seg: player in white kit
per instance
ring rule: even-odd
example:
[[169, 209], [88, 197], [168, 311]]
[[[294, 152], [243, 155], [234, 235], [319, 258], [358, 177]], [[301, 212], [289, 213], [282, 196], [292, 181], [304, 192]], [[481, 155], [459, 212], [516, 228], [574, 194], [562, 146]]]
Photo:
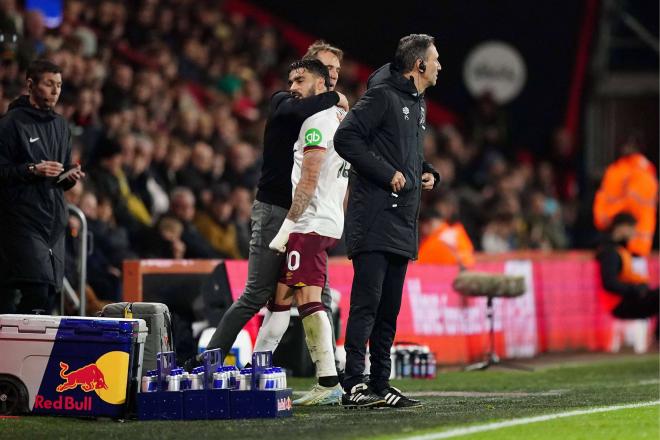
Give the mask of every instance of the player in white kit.
[[[344, 217], [343, 204], [347, 188], [349, 165], [334, 150], [332, 139], [337, 128], [346, 112], [336, 106], [311, 116], [302, 125], [299, 137], [293, 147], [294, 165], [292, 173], [293, 201], [287, 216], [278, 233], [269, 245], [272, 250], [286, 253], [286, 259], [268, 320], [262, 324], [254, 351], [274, 350], [288, 325], [290, 308], [294, 297], [302, 320], [311, 357], [315, 364], [318, 382], [308, 394], [293, 403], [303, 405], [317, 405], [338, 404], [342, 393], [335, 366], [330, 322], [321, 301], [321, 292], [326, 280], [327, 251], [336, 244], [342, 234]], [[292, 63], [289, 73], [290, 91], [301, 98], [326, 91], [329, 84], [328, 69], [319, 61], [314, 59], [307, 59]]]

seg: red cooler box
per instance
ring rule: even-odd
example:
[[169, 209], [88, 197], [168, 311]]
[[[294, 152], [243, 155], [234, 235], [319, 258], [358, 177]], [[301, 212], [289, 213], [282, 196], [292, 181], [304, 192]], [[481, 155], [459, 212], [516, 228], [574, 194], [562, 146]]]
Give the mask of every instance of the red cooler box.
[[148, 331], [145, 321], [140, 319], [89, 318], [81, 317], [60, 317], [40, 315], [0, 315], [0, 414], [13, 414], [25, 412], [78, 416], [103, 416], [119, 418], [125, 417], [139, 387], [144, 343]]

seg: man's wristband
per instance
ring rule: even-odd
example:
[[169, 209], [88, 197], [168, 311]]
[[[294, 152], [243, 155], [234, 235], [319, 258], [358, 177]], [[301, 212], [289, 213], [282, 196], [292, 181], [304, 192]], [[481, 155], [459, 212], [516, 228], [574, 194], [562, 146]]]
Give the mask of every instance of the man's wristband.
[[27, 168], [28, 172], [32, 175], [36, 175], [36, 165], [33, 163], [29, 163], [27, 166]]

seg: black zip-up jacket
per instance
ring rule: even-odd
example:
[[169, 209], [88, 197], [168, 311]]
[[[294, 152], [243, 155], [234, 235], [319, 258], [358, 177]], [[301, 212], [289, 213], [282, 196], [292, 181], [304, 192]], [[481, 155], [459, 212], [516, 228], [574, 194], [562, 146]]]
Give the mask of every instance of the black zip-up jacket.
[[39, 110], [31, 105], [27, 96], [22, 96], [11, 103], [8, 111], [0, 120], [0, 284], [8, 284], [22, 281], [47, 283], [61, 289], [64, 272], [64, 243], [67, 220], [67, 209], [62, 192], [72, 187], [74, 183], [66, 180], [57, 185], [56, 178], [35, 177], [28, 170], [28, 164], [44, 161], [58, 161], [66, 166], [70, 165], [71, 141], [69, 129], [65, 119], [52, 111]]
[[[348, 257], [367, 251], [381, 251], [394, 253], [415, 260], [418, 252], [418, 217], [421, 198], [421, 175], [426, 172], [434, 173], [436, 185], [441, 177], [423, 157], [422, 146], [426, 127], [424, 98], [419, 95], [413, 82], [406, 78], [391, 65], [387, 64], [373, 73], [369, 79], [367, 91], [345, 117], [334, 136], [334, 146], [339, 155], [351, 164], [349, 199], [345, 222]], [[393, 194], [390, 183], [396, 171], [402, 172], [406, 180], [405, 188], [397, 194]]]
[[646, 290], [646, 284], [638, 284], [620, 281], [619, 277], [622, 267], [622, 262], [618, 250], [620, 245], [608, 238], [599, 248], [597, 254], [597, 259], [600, 264], [600, 272], [602, 284], [605, 290], [609, 292], [620, 296], [624, 299], [637, 297]]
[[288, 210], [292, 202], [292, 191], [291, 176], [293, 165], [293, 146], [297, 139], [303, 122], [309, 117], [321, 111], [336, 105], [339, 101], [339, 95], [335, 92], [328, 92], [302, 99], [296, 99], [288, 92], [280, 91], [273, 95], [270, 102], [268, 119], [265, 127], [263, 161], [256, 199], [262, 202], [276, 205]]

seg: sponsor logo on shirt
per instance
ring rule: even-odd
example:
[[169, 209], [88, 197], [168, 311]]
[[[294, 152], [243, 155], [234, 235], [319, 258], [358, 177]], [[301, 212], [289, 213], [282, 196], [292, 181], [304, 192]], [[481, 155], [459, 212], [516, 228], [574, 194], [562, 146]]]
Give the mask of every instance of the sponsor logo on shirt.
[[304, 137], [306, 145], [307, 146], [319, 146], [322, 141], [322, 136], [321, 132], [317, 129], [313, 128], [306, 130]]

